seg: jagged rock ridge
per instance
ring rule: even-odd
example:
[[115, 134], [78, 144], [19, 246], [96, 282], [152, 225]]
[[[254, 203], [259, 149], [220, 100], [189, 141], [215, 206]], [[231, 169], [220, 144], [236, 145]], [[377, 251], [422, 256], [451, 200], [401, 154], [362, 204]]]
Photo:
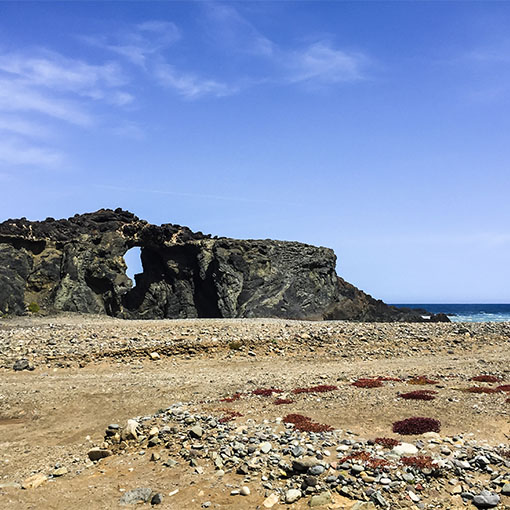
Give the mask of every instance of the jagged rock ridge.
[[[267, 240], [241, 240], [212, 237], [174, 224], [152, 225], [127, 211], [102, 209], [96, 212], [75, 216], [66, 220], [29, 221], [25, 219], [8, 220], [0, 224], [0, 313], [24, 314], [28, 303], [36, 303], [42, 310], [106, 314], [120, 318], [273, 317], [304, 319], [399, 320], [422, 320], [419, 313], [400, 310], [375, 300], [338, 277], [335, 270], [336, 256], [331, 249], [298, 243]], [[140, 246], [143, 272], [135, 276], [135, 287], [126, 275], [125, 253], [134, 246]]]

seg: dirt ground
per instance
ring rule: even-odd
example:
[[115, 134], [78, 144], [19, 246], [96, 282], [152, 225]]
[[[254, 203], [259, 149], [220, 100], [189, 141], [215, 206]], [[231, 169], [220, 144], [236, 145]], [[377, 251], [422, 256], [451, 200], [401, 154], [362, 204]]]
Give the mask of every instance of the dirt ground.
[[[394, 421], [412, 416], [432, 416], [442, 421], [441, 435], [463, 435], [496, 444], [508, 444], [510, 435], [510, 405], [507, 394], [470, 394], [459, 390], [474, 385], [468, 379], [479, 374], [494, 374], [510, 384], [510, 354], [508, 337], [497, 333], [491, 341], [484, 340], [469, 348], [461, 343], [443, 349], [437, 344], [429, 353], [425, 346], [415, 353], [411, 347], [402, 350], [401, 355], [377, 353], [359, 359], [304, 344], [298, 349], [281, 352], [264, 348], [250, 350], [229, 345], [197, 353], [155, 356], [96, 359], [89, 363], [67, 367], [49, 363], [36, 365], [34, 370], [14, 371], [8, 368], [0, 369], [0, 509], [117, 509], [122, 491], [140, 487], [150, 487], [164, 495], [162, 509], [200, 509], [205, 501], [212, 501], [212, 508], [239, 509], [263, 508], [264, 494], [256, 491], [242, 499], [230, 496], [228, 477], [220, 480], [214, 473], [198, 474], [182, 468], [167, 469], [149, 460], [149, 456], [125, 457], [112, 456], [92, 466], [86, 455], [92, 446], [101, 444], [106, 427], [111, 423], [125, 424], [129, 418], [151, 414], [176, 402], [191, 402], [193, 407], [214, 414], [228, 408], [243, 413], [238, 424], [250, 418], [259, 422], [291, 412], [305, 414], [336, 429], [349, 430], [362, 437], [392, 436], [391, 426]], [[405, 382], [389, 381], [382, 388], [362, 389], [351, 386], [358, 377], [389, 376], [405, 379], [417, 375], [425, 375], [436, 379], [437, 399], [432, 402], [397, 399], [398, 393], [415, 389]], [[220, 402], [222, 397], [259, 388], [275, 387], [290, 393], [293, 388], [318, 384], [338, 385], [339, 390], [328, 393], [300, 395], [293, 404], [274, 406], [271, 399], [260, 397], [244, 398], [232, 403]], [[49, 474], [61, 465], [68, 467], [68, 474], [48, 480], [37, 488], [24, 490], [17, 486], [35, 472]], [[2, 327], [13, 336], [21, 324], [5, 322]], [[203, 327], [203, 323], [190, 321], [185, 326], [190, 329]], [[305, 501], [292, 505], [294, 509], [306, 508]]]

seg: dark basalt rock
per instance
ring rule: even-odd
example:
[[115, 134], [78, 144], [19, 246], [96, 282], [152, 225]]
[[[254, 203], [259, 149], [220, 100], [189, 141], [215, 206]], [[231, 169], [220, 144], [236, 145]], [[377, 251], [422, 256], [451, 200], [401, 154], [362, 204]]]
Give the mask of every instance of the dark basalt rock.
[[[152, 225], [126, 211], [105, 209], [63, 220], [28, 221], [24, 218], [0, 222], [0, 312], [6, 314], [23, 314], [28, 303], [35, 303], [44, 311], [65, 311], [106, 314], [120, 318], [271, 317], [303, 319], [340, 319], [369, 321], [422, 320], [420, 312], [401, 310], [374, 299], [336, 276], [336, 257], [331, 249], [294, 242], [216, 238], [174, 224]], [[135, 246], [141, 247], [143, 273], [135, 276], [135, 287], [126, 275], [125, 252]]]

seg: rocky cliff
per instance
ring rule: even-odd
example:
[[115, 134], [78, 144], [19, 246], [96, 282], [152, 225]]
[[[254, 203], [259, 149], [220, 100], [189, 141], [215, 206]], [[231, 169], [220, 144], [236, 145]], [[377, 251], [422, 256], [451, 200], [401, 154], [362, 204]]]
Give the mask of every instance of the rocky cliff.
[[[47, 219], [41, 222], [34, 222], [21, 218], [0, 223], [0, 312], [6, 314], [23, 314], [29, 305], [34, 309], [106, 314], [120, 318], [273, 317], [304, 319], [397, 320], [422, 321], [420, 313], [399, 310], [374, 299], [336, 276], [336, 257], [331, 249], [294, 242], [216, 238], [174, 224], [152, 225], [129, 212], [118, 209], [77, 215], [66, 220]], [[140, 246], [143, 272], [135, 276], [135, 285], [126, 275], [125, 253], [134, 246]]]

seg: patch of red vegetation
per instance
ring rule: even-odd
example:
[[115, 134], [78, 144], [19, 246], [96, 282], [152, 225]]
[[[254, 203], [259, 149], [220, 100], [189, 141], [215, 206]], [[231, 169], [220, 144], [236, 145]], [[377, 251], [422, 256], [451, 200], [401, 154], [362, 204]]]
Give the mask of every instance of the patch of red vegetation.
[[337, 390], [338, 388], [337, 386], [331, 385], [319, 385], [317, 386], [305, 388], [297, 388], [292, 391], [294, 394], [307, 393], [322, 393]]
[[268, 389], [257, 389], [252, 391], [252, 394], [262, 396], [272, 396], [273, 393], [281, 393], [284, 391], [280, 389], [270, 388], [266, 388]]
[[490, 375], [479, 375], [481, 376], [476, 376], [471, 378], [470, 380], [472, 381], [481, 382], [493, 383], [498, 382], [501, 380], [499, 377]]
[[311, 432], [322, 432], [331, 431], [334, 429], [328, 425], [313, 422], [311, 418], [298, 414], [289, 414], [282, 419], [286, 423], [290, 423], [294, 424], [295, 429], [302, 431]]
[[364, 451], [360, 451], [343, 457], [338, 460], [338, 463], [349, 462], [347, 461], [355, 460], [359, 460], [365, 462], [371, 459], [372, 458], [370, 454], [368, 452]]
[[510, 459], [510, 449], [502, 449], [497, 451], [497, 453], [501, 456], [505, 458]]
[[383, 382], [379, 379], [361, 378], [351, 384], [354, 386], [361, 388], [370, 388], [383, 387]]
[[241, 393], [236, 393], [231, 397], [226, 397], [219, 400], [222, 402], [231, 402], [229, 403], [239, 400], [241, 397]]
[[389, 463], [384, 459], [376, 458], [371, 456], [368, 452], [363, 451], [361, 452], [357, 452], [339, 459], [339, 463], [347, 462], [353, 460], [357, 460], [362, 462], [366, 464], [366, 466], [372, 469], [383, 468], [389, 466]]
[[429, 401], [435, 399], [435, 394], [437, 394], [437, 392], [432, 390], [419, 390], [411, 392], [397, 395], [401, 398], [417, 400], [425, 400]]
[[393, 432], [403, 435], [416, 435], [428, 432], [440, 432], [440, 421], [435, 419], [423, 417], [412, 417], [407, 419], [393, 423]]
[[272, 403], [275, 405], [281, 405], [294, 403], [295, 401], [291, 399], [277, 399]]
[[414, 377], [407, 381], [408, 384], [415, 385], [428, 385], [437, 384], [438, 382], [439, 381], [432, 380], [425, 376], [416, 376], [418, 377]]
[[434, 467], [431, 456], [410, 456], [408, 457], [401, 457], [401, 461], [404, 465], [414, 467], [421, 469], [433, 469]]
[[498, 393], [501, 391], [500, 390], [496, 388], [480, 387], [471, 387], [464, 390], [463, 391], [471, 393], [480, 394], [491, 394]]
[[505, 392], [510, 392], [510, 385], [508, 384], [506, 385], [501, 385], [496, 388], [497, 390]]
[[375, 443], [381, 445], [386, 448], [392, 448], [401, 444], [401, 442], [393, 438], [383, 437], [379, 437], [375, 439]]
[[233, 411], [227, 410], [222, 418], [218, 419], [220, 423], [224, 423], [228, 422], [232, 420], [236, 417], [240, 417], [243, 416], [242, 414], [236, 411]]

